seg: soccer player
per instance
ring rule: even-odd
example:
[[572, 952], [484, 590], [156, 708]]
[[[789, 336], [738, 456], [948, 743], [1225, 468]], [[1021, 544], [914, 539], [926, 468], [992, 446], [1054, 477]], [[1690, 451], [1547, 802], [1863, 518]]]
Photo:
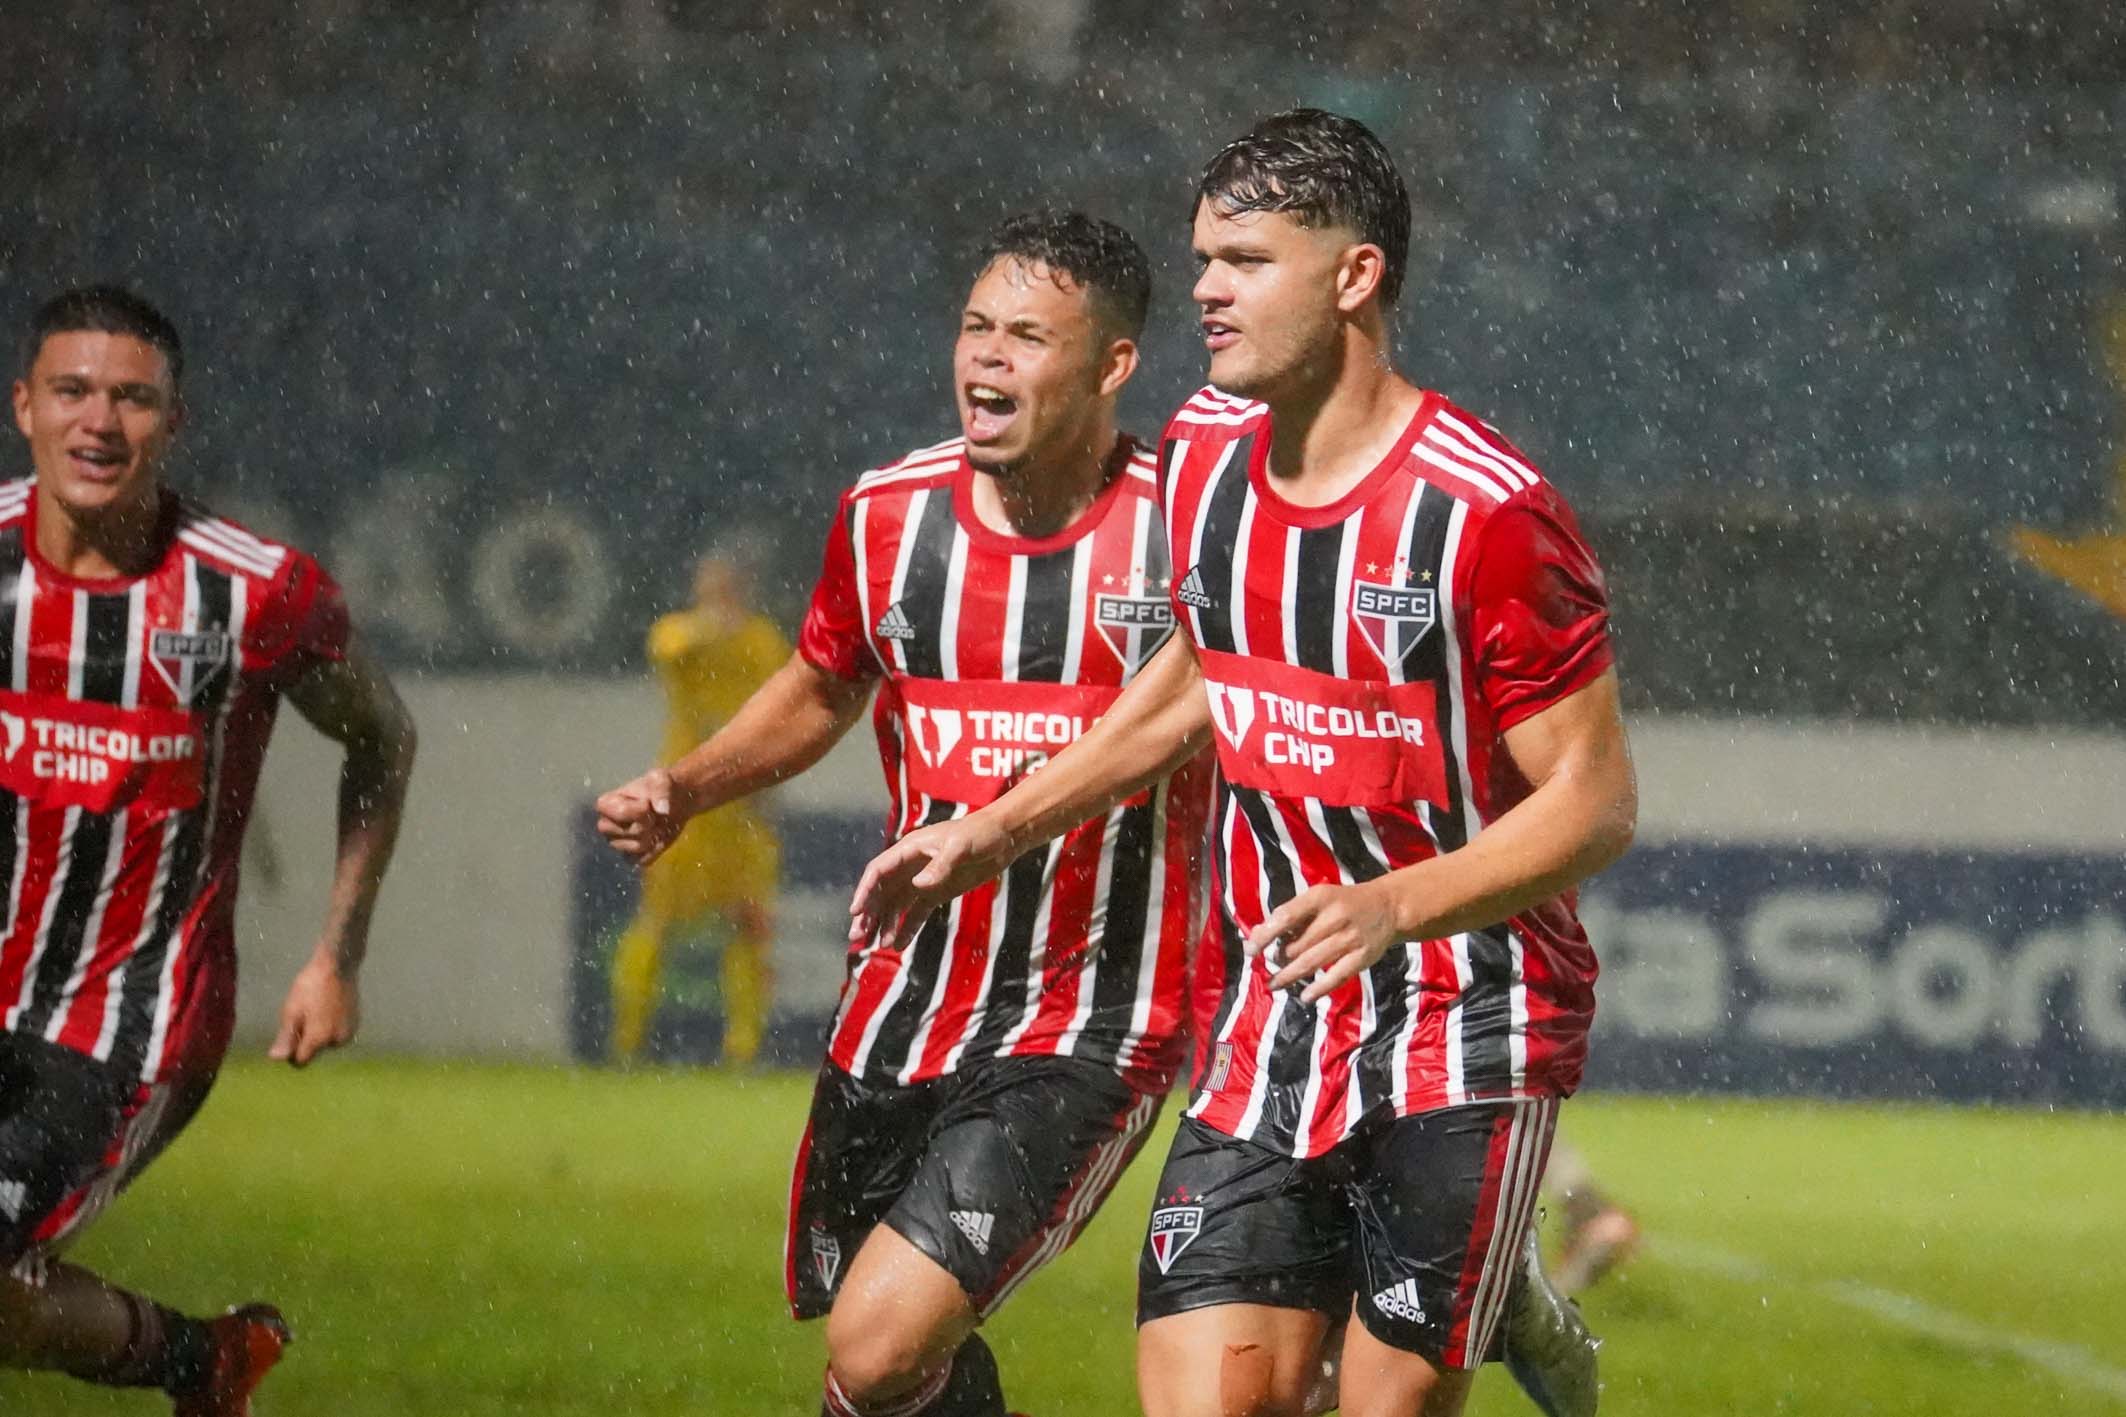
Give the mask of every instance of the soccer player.
[[[1202, 918], [1210, 765], [1173, 762], [1174, 777], [1118, 797], [903, 939], [854, 947], [793, 1180], [784, 1280], [797, 1318], [827, 1317], [824, 1411], [834, 1417], [998, 1417], [1004, 1410], [994, 1358], [975, 1330], [1025, 1279], [1073, 1242], [1142, 1142], [1178, 1066], [1186, 1007], [1186, 951]], [[652, 861], [690, 817], [790, 776], [819, 759], [878, 693], [873, 719], [890, 799], [889, 835], [960, 817], [1031, 774], [1096, 720], [1172, 632], [1168, 562], [1148, 452], [1116, 428], [1115, 398], [1133, 371], [1150, 289], [1146, 258], [1124, 230], [1078, 214], [1033, 213], [1008, 220], [993, 234], [963, 311], [952, 366], [962, 435], [864, 474], [840, 501], [795, 657], [706, 746], [601, 798], [601, 829], [624, 855]]]
[[[1165, 1166], [1140, 1263], [1139, 1387], [1152, 1417], [1300, 1411], [1330, 1328], [1341, 1318], [1344, 1413], [1455, 1413], [1499, 1330], [1524, 1255], [1558, 1102], [1578, 1083], [1593, 1006], [1594, 956], [1573, 912], [1573, 886], [1626, 849], [1637, 813], [1598, 569], [1560, 495], [1499, 432], [1395, 372], [1388, 319], [1404, 277], [1410, 216], [1401, 176], [1372, 133], [1348, 118], [1300, 109], [1268, 119], [1214, 157], [1200, 180], [1192, 225], [1211, 381], [1169, 424], [1160, 478], [1181, 631], [1076, 745], [986, 809], [906, 835], [868, 867], [852, 907], [852, 938], [895, 952], [945, 903], [1084, 816], [1140, 792], [1212, 742], [1222, 774], [1215, 824], [1218, 926], [1226, 969], [1203, 1070]], [[1550, 1411], [1593, 1411], [1591, 1360], [1577, 1390], [1534, 1393]]]
[[[643, 872], [641, 902], [613, 957], [614, 1056], [625, 1063], [637, 1057], [654, 1014], [662, 956], [669, 935], [706, 925], [721, 927], [721, 970], [724, 1010], [723, 1059], [741, 1065], [753, 1062], [761, 1045], [772, 996], [771, 946], [781, 850], [773, 828], [748, 802], [733, 802], [694, 818], [674, 844]], [[753, 606], [751, 552], [735, 540], [704, 556], [696, 566], [691, 607], [658, 618], [647, 635], [647, 653], [667, 692], [668, 713], [662, 762], [673, 763], [718, 731], [792, 652], [780, 629]]]
[[309, 556], [215, 517], [163, 485], [163, 462], [183, 423], [181, 342], [169, 320], [133, 293], [93, 286], [61, 293], [34, 314], [11, 395], [35, 476], [0, 486], [0, 874], [7, 897], [0, 937], [0, 1366], [56, 1371], [105, 1386], [163, 1388], [180, 1417], [240, 1417], [289, 1335], [273, 1307], [253, 1303], [208, 1320], [185, 1315], [59, 1259], [63, 1248], [173, 1139], [205, 1098], [231, 1033], [235, 988], [234, 919], [239, 851], [268, 737], [282, 697], [346, 749], [340, 778], [337, 869], [319, 942], [288, 993], [270, 1055], [299, 1067], [353, 1038], [370, 917], [399, 822], [414, 746], [414, 730], [388, 679], [351, 641], [340, 590]]

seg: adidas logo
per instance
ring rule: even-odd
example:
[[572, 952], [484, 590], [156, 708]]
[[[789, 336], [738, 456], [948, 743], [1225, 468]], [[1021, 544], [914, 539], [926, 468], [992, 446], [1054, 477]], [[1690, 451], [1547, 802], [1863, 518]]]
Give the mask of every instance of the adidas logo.
[[1383, 1313], [1412, 1323], [1423, 1324], [1426, 1320], [1416, 1280], [1406, 1279], [1373, 1295], [1373, 1303]]
[[917, 633], [915, 627], [905, 613], [900, 603], [895, 601], [875, 625], [875, 633], [880, 639], [913, 640]]
[[988, 1252], [994, 1221], [992, 1213], [958, 1210], [950, 1212], [951, 1220], [975, 1248], [977, 1253], [985, 1256]]
[[1197, 608], [1207, 608], [1213, 603], [1203, 584], [1200, 567], [1192, 567], [1175, 592], [1175, 598], [1184, 604]]
[[0, 1210], [10, 1222], [18, 1221], [27, 1199], [27, 1191], [26, 1182], [15, 1180], [0, 1182]]

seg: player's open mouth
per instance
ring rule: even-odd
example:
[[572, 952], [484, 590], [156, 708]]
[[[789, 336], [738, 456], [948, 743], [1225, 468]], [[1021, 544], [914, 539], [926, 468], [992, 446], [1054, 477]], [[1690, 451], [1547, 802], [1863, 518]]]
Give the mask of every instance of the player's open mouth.
[[77, 449], [69, 450], [69, 457], [77, 469], [92, 478], [100, 480], [106, 479], [125, 465], [127, 460], [125, 454], [101, 449]]
[[978, 443], [990, 441], [1001, 435], [1009, 426], [1018, 412], [1017, 401], [989, 384], [973, 383], [965, 387], [969, 411], [967, 432], [970, 440]]
[[1216, 351], [1224, 348], [1238, 340], [1239, 332], [1231, 326], [1218, 321], [1206, 320], [1202, 324], [1206, 344], [1209, 349]]

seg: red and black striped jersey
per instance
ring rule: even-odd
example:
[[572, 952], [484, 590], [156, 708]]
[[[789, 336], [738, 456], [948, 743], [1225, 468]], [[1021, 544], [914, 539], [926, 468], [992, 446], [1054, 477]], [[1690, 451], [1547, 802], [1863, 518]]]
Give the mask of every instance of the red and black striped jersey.
[[0, 484], [0, 837], [0, 878], [7, 892], [0, 960], [0, 1027], [48, 1039], [150, 1082], [217, 1062], [233, 1023], [235, 972], [233, 917], [240, 845], [281, 690], [312, 663], [344, 656], [348, 621], [339, 589], [313, 560], [165, 493], [165, 550], [155, 568], [136, 578], [87, 581], [58, 572], [36, 552], [34, 482]]
[[1267, 408], [1205, 388], [1173, 418], [1162, 449], [1164, 510], [1176, 564], [1175, 613], [1196, 648], [1212, 712], [1221, 783], [1214, 830], [1219, 944], [1203, 961], [1198, 1000], [1211, 1009], [1190, 1114], [1219, 1130], [1299, 1155], [1321, 1155], [1383, 1108], [1399, 1116], [1475, 1100], [1569, 1094], [1582, 1071], [1597, 963], [1567, 894], [1488, 930], [1406, 944], [1312, 1007], [1268, 987], [1268, 962], [1244, 960], [1239, 943], [1277, 907], [1310, 885], [1358, 882], [1460, 847], [1530, 792], [1501, 743], [1508, 728], [1588, 685], [1611, 665], [1604, 580], [1563, 499], [1498, 432], [1431, 392], [1380, 465], [1334, 504], [1303, 508], [1280, 497], [1266, 471], [1272, 424]]
[[[1073, 740], [1102, 713], [1172, 631], [1169, 566], [1150, 454], [1123, 438], [1104, 491], [1074, 524], [1047, 539], [1024, 539], [986, 528], [972, 507], [973, 471], [957, 438], [866, 474], [842, 497], [798, 648], [810, 663], [844, 678], [879, 677], [874, 724], [890, 798], [889, 839], [983, 806]], [[904, 953], [870, 943], [852, 949], [827, 1052], [849, 1074], [921, 1082], [991, 1055], [1068, 1055], [1112, 1065], [1139, 1088], [1165, 1087], [1175, 1073], [1185, 1021], [1185, 958], [1205, 912], [1202, 870], [1213, 771], [1207, 757], [1013, 864], [998, 881], [968, 893], [934, 916]]]

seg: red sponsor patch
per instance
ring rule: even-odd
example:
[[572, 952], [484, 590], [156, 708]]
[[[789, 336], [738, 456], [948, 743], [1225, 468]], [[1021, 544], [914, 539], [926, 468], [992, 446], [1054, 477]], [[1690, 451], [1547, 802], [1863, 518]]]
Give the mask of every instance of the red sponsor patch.
[[1435, 686], [1429, 682], [1406, 684], [1346, 680], [1289, 665], [1198, 648], [1222, 770], [1230, 782], [1290, 798], [1315, 798], [1334, 806], [1386, 807], [1423, 801], [1448, 806], [1446, 767], [1437, 727]]
[[180, 810], [197, 806], [203, 794], [202, 740], [193, 715], [173, 709], [150, 707], [128, 709], [101, 703], [74, 701], [58, 695], [0, 691], [0, 787], [38, 807], [78, 807], [101, 814], [128, 807]]
[[910, 745], [905, 757], [911, 788], [936, 799], [984, 805], [1074, 741], [1120, 696], [1116, 687], [1062, 685], [1053, 683], [908, 679], [898, 683]]

